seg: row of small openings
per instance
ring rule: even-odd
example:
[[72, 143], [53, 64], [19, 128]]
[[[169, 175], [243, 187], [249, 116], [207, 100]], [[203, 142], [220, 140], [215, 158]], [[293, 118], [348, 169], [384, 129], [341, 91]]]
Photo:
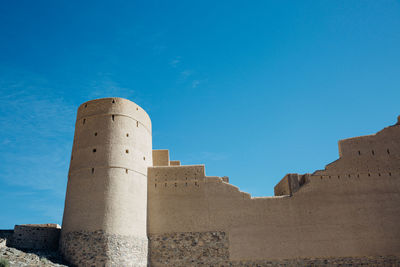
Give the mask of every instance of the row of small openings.
[[[112, 121], [115, 121], [115, 115], [111, 115]], [[82, 122], [83, 126], [85, 124], [86, 120], [86, 118], [84, 118]], [[139, 121], [136, 121], [136, 126], [139, 127]]]
[[[375, 155], [375, 151], [373, 150], [371, 150], [371, 154], [374, 155]], [[389, 149], [386, 150], [388, 155], [389, 153], [390, 155], [390, 150]], [[359, 149], [358, 154], [359, 155], [361, 155], [361, 151]]]
[[[95, 131], [94, 136], [97, 136], [99, 134], [96, 132]], [[129, 137], [129, 133], [126, 133], [126, 137]]]
[[[195, 186], [199, 187], [199, 184], [196, 180], [194, 183]], [[178, 183], [175, 182], [174, 185], [174, 187], [178, 187]], [[168, 183], [164, 183], [164, 187], [167, 187]], [[188, 182], [185, 182], [185, 187], [188, 186]], [[154, 185], [155, 189], [157, 187], [157, 183], [155, 183]]]
[[[112, 99], [112, 103], [116, 103], [115, 99]], [[86, 104], [85, 103], [84, 108], [87, 108], [88, 105]], [[140, 108], [136, 107], [136, 111], [137, 110]]]
[[[186, 177], [185, 179], [187, 182], [188, 178], [188, 177]], [[164, 181], [167, 181], [167, 178], [165, 178]], [[156, 182], [159, 180], [155, 179], [155, 183]]]
[[[92, 168], [91, 171], [92, 174], [94, 174], [95, 168]], [[129, 170], [127, 169], [125, 169], [125, 173], [128, 174], [129, 172]]]
[[[351, 174], [348, 174], [347, 177], [350, 178], [352, 177]], [[390, 175], [388, 176], [392, 176], [392, 173], [391, 172], [387, 173]], [[339, 180], [341, 176], [339, 175], [337, 175], [337, 177]], [[320, 177], [321, 181], [323, 178], [322, 174]], [[359, 174], [356, 175], [358, 179], [360, 176]], [[330, 180], [332, 177], [331, 175], [328, 176]], [[369, 178], [371, 175], [371, 173], [368, 173]], [[381, 176], [381, 173], [378, 173], [378, 176]], [[346, 177], [346, 175], [343, 176]], [[354, 174], [353, 177], [355, 176]]]
[[[95, 148], [93, 148], [92, 152], [95, 153], [97, 152], [97, 149]], [[129, 154], [129, 149], [126, 149], [125, 152], [127, 154]], [[143, 156], [143, 160], [146, 160], [146, 158], [147, 157]]]

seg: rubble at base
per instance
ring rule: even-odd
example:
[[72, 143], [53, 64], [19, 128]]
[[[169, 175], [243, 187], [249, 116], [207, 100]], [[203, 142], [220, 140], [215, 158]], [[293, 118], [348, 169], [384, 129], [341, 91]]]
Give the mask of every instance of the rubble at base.
[[64, 264], [60, 263], [63, 262], [61, 257], [57, 251], [35, 250], [37, 251], [24, 251], [9, 247], [5, 246], [0, 246], [0, 259], [5, 259], [9, 261], [11, 267], [54, 267], [58, 267], [69, 266]]

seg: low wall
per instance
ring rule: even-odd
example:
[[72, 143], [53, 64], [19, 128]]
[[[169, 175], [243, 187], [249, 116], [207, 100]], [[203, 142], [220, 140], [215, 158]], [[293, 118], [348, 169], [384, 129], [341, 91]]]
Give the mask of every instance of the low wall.
[[50, 250], [57, 250], [59, 241], [60, 231], [60, 226], [55, 224], [47, 224], [43, 225], [15, 225], [14, 231], [11, 242], [11, 246], [21, 249]]
[[0, 230], [0, 248], [4, 247], [9, 244], [10, 244], [11, 239], [14, 231], [12, 230]]

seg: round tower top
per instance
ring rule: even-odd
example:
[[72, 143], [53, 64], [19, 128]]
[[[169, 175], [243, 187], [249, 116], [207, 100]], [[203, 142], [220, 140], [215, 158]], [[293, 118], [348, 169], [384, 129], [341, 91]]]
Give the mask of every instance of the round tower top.
[[85, 117], [109, 114], [110, 115], [120, 115], [130, 117], [140, 122], [151, 132], [151, 121], [149, 116], [144, 109], [135, 103], [127, 99], [116, 97], [110, 98], [104, 98], [92, 100], [85, 102], [79, 106], [77, 114], [77, 121]]

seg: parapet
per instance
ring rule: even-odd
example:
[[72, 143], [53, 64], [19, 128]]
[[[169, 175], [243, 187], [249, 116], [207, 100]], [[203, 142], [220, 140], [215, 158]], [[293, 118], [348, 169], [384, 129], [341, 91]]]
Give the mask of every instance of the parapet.
[[168, 166], [170, 165], [169, 156], [169, 151], [165, 149], [161, 150], [153, 150], [152, 152], [153, 162], [153, 166]]
[[287, 174], [274, 188], [274, 195], [277, 196], [282, 196], [287, 195], [291, 196], [300, 189], [300, 187], [304, 184], [309, 181], [309, 178], [310, 174], [298, 175], [300, 174]]
[[154, 167], [165, 166], [180, 166], [181, 164], [182, 163], [178, 160], [170, 160], [169, 154], [169, 150], [165, 149], [162, 149], [158, 150], [154, 150], [152, 151], [153, 165]]
[[204, 165], [189, 165], [185, 166], [156, 166], [148, 169], [148, 177], [155, 180], [153, 182], [164, 182], [182, 180], [189, 180], [205, 178], [205, 169]]
[[170, 164], [168, 165], [173, 166], [180, 166], [181, 164], [179, 160], [173, 160], [175, 161], [170, 161]]

